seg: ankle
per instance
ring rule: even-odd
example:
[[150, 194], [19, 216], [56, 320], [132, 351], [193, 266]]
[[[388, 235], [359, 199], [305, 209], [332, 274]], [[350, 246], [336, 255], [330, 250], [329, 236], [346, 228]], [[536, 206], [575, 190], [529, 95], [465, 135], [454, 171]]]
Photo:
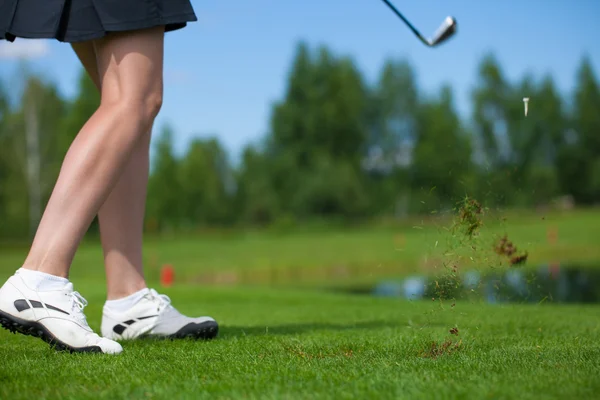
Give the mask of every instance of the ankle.
[[36, 290], [46, 291], [47, 290], [56, 290], [65, 287], [69, 282], [67, 278], [58, 276], [40, 271], [33, 270], [25, 268], [21, 268], [15, 273], [24, 281], [27, 286]]
[[141, 282], [134, 284], [128, 284], [130, 285], [115, 288], [109, 287], [107, 294], [107, 301], [117, 301], [122, 300], [135, 295], [142, 291], [147, 292], [148, 288], [145, 282]]
[[23, 264], [21, 268], [22, 270], [31, 271], [35, 271], [54, 276], [62, 278], [68, 279], [68, 268], [60, 267], [56, 264], [39, 262], [32, 260], [28, 257]]
[[105, 303], [105, 309], [115, 312], [125, 312], [130, 309], [141, 300], [144, 296], [150, 292], [148, 288], [144, 288], [139, 290], [124, 297], [113, 299], [108, 299]]

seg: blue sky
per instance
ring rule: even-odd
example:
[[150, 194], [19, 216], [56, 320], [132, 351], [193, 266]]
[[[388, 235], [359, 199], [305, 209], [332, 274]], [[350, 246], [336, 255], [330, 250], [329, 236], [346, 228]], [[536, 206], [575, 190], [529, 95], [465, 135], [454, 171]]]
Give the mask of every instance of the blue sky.
[[[393, 1], [400, 10], [428, 37], [448, 14], [458, 19], [458, 34], [442, 47], [431, 49], [423, 46], [380, 0], [311, 0], [299, 1], [261, 0], [230, 2], [211, 0], [192, 0], [199, 20], [183, 30], [166, 34], [165, 101], [156, 125], [171, 124], [176, 132], [177, 149], [182, 150], [193, 136], [217, 135], [234, 158], [246, 143], [260, 139], [267, 131], [271, 105], [283, 95], [287, 75], [297, 42], [303, 40], [314, 46], [324, 43], [337, 53], [351, 56], [369, 81], [374, 82], [385, 58], [408, 58], [415, 68], [420, 88], [430, 93], [449, 82], [454, 87], [459, 111], [465, 114], [470, 110], [470, 91], [475, 81], [477, 64], [486, 52], [493, 51], [499, 59], [509, 79], [518, 80], [527, 72], [540, 79], [547, 73], [552, 74], [561, 90], [567, 93], [573, 89], [576, 70], [584, 53], [589, 56], [596, 72], [600, 77], [600, 47], [597, 42], [599, 35], [600, 0], [535, 0], [521, 1], [433, 0]], [[69, 46], [55, 41], [37, 42], [18, 40], [14, 44], [0, 43], [0, 78], [10, 83], [19, 73], [18, 54], [28, 58], [29, 68], [56, 82], [66, 96], [75, 94], [76, 76], [79, 66]], [[530, 106], [535, 108], [535, 99], [531, 98]]]

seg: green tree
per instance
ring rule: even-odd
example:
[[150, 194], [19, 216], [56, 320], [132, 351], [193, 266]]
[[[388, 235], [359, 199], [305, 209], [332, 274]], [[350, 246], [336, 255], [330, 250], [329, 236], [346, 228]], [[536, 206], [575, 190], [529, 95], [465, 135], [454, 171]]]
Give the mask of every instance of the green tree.
[[507, 163], [510, 157], [507, 135], [508, 123], [507, 106], [512, 96], [512, 91], [509, 83], [505, 77], [498, 60], [492, 55], [488, 54], [481, 61], [478, 70], [478, 81], [473, 94], [473, 120], [480, 160], [492, 169], [502, 166]]
[[180, 162], [178, 178], [181, 190], [182, 211], [188, 225], [206, 225], [225, 224], [231, 222], [231, 209], [233, 190], [233, 177], [226, 151], [215, 137], [207, 140], [195, 139], [190, 145], [187, 153]]
[[383, 155], [386, 159], [395, 157], [400, 146], [405, 143], [414, 140], [415, 132], [416, 118], [419, 108], [419, 97], [415, 74], [411, 64], [405, 60], [388, 60], [384, 65], [378, 82], [371, 94], [368, 106], [369, 124], [369, 145], [379, 147], [382, 151]]
[[[271, 181], [277, 193], [282, 210], [299, 216], [341, 214], [364, 206], [358, 197], [345, 198], [344, 202], [356, 202], [353, 206], [336, 201], [326, 207], [317, 206], [322, 201], [309, 201], [310, 196], [322, 191], [311, 191], [309, 181], [315, 179], [329, 179], [328, 190], [332, 191], [339, 190], [341, 183], [348, 185], [344, 190], [355, 192], [351, 188], [363, 186], [360, 171], [366, 145], [367, 133], [365, 119], [367, 92], [361, 75], [350, 58], [334, 56], [326, 47], [320, 47], [314, 56], [305, 44], [299, 44], [288, 81], [288, 86], [284, 100], [275, 105], [272, 116], [270, 136], [267, 141], [266, 154], [272, 164]], [[351, 171], [344, 174], [358, 181], [350, 183], [347, 178], [336, 183], [337, 177], [330, 173], [332, 164], [335, 170]], [[332, 200], [340, 197], [332, 192], [327, 198]], [[322, 173], [329, 173], [324, 177], [316, 175]]]
[[522, 93], [534, 93], [531, 97], [531, 110], [526, 119], [517, 113], [524, 110], [514, 110], [514, 119], [517, 126], [514, 130], [517, 136], [522, 137], [520, 152], [521, 156], [517, 167], [521, 172], [522, 184], [519, 188], [523, 198], [522, 203], [529, 205], [544, 204], [558, 194], [558, 180], [556, 163], [559, 146], [567, 128], [567, 121], [562, 100], [551, 76], [546, 76], [539, 85], [529, 91], [523, 88]]
[[481, 61], [478, 68], [478, 79], [472, 95], [472, 128], [475, 160], [479, 168], [478, 192], [482, 195], [481, 200], [490, 205], [500, 204], [505, 205], [510, 201], [512, 189], [509, 164], [510, 154], [507, 135], [508, 124], [505, 105], [511, 97], [511, 89], [498, 61], [493, 55], [487, 54]]
[[[514, 205], [527, 205], [532, 202], [535, 189], [530, 185], [545, 182], [553, 176], [548, 164], [553, 156], [554, 152], [556, 130], [561, 129], [561, 101], [555, 94], [552, 82], [546, 80], [541, 89], [528, 74], [517, 84], [512, 84], [505, 78], [499, 63], [492, 55], [488, 55], [480, 62], [478, 83], [473, 93], [473, 117], [474, 139], [476, 159], [482, 167], [481, 178], [488, 203], [507, 206]], [[523, 97], [531, 97], [531, 111], [528, 117], [523, 116]], [[554, 111], [558, 113], [544, 120], [548, 113]], [[555, 128], [549, 128], [549, 121], [556, 123]], [[542, 165], [545, 156], [551, 158], [545, 160], [546, 164]], [[556, 187], [555, 183], [545, 188]]]
[[407, 210], [405, 203], [409, 196], [410, 188], [407, 172], [410, 160], [410, 155], [415, 138], [415, 132], [420, 102], [415, 74], [411, 64], [406, 60], [387, 60], [383, 67], [378, 82], [370, 92], [367, 108], [368, 138], [368, 152], [364, 166], [367, 171], [370, 197], [371, 213], [378, 214], [383, 212], [404, 214]]
[[465, 178], [471, 169], [472, 159], [471, 144], [461, 125], [460, 120], [455, 110], [451, 87], [445, 86], [440, 91], [439, 98], [424, 103], [419, 111], [416, 128], [416, 138], [411, 169], [412, 188], [419, 194], [416, 205], [425, 204], [426, 210], [420, 210], [429, 212], [441, 208], [451, 208], [462, 197], [468, 194], [468, 188], [463, 187]]
[[279, 203], [279, 198], [273, 184], [273, 177], [272, 162], [261, 149], [251, 145], [246, 147], [243, 152], [241, 164], [236, 174], [236, 180], [237, 184], [235, 202], [235, 207], [238, 211], [238, 218], [243, 222], [254, 224], [265, 225], [273, 223], [281, 214], [281, 207]]
[[45, 204], [50, 195], [57, 173], [48, 167], [56, 159], [55, 148], [56, 137], [60, 134], [60, 126], [65, 114], [66, 105], [54, 84], [45, 82], [34, 76], [26, 76], [20, 104], [13, 110], [5, 111], [3, 126], [4, 145], [2, 158], [5, 165], [5, 178], [2, 186], [8, 195], [5, 200], [5, 211], [7, 224], [11, 225], [12, 235], [17, 236], [33, 233], [36, 228]]
[[561, 187], [565, 192], [573, 195], [577, 202], [588, 204], [599, 201], [600, 195], [600, 161], [597, 160], [600, 153], [600, 113], [600, 88], [589, 59], [585, 57], [581, 62], [577, 75], [577, 83], [573, 101], [574, 105], [572, 116], [572, 129], [565, 134], [563, 143], [560, 148], [558, 164]]
[[182, 209], [182, 197], [183, 191], [179, 179], [177, 179], [179, 172], [179, 161], [174, 153], [173, 144], [173, 131], [169, 126], [165, 126], [156, 139], [155, 152], [148, 187], [148, 203], [147, 208], [148, 220], [148, 224], [151, 229], [157, 229], [161, 230], [176, 229], [181, 223], [183, 218]]

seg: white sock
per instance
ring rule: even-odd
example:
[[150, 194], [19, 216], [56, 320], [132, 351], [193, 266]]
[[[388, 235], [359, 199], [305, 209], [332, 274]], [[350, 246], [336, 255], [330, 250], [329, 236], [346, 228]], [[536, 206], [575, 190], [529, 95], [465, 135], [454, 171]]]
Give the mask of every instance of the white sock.
[[32, 289], [40, 291], [49, 291], [62, 289], [65, 285], [69, 283], [68, 279], [48, 274], [43, 272], [20, 268], [16, 273], [22, 278], [26, 285]]
[[126, 297], [114, 300], [107, 300], [105, 303], [105, 307], [109, 309], [110, 311], [118, 313], [126, 312], [130, 309], [140, 300], [147, 294], [151, 292], [148, 288], [144, 288], [139, 291], [132, 294]]

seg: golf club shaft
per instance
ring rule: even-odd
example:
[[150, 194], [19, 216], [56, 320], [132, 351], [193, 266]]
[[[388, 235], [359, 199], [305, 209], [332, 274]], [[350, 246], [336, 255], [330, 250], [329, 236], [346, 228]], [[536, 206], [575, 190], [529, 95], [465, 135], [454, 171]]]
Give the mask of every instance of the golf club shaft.
[[397, 10], [393, 4], [392, 4], [387, 0], [382, 0], [413, 32], [422, 42], [429, 46], [430, 44], [428, 40], [422, 36], [418, 30]]

